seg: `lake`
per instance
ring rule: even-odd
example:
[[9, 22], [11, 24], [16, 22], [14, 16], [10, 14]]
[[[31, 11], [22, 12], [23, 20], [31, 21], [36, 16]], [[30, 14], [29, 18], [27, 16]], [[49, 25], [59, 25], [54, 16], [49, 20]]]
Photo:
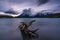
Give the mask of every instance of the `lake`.
[[20, 22], [26, 22], [27, 23], [32, 20], [36, 20], [37, 21], [33, 23], [29, 28], [30, 29], [34, 29], [39, 28], [39, 30], [37, 32], [39, 36], [39, 38], [33, 39], [31, 40], [60, 40], [60, 18], [0, 18], [0, 40], [23, 40], [21, 33], [18, 28], [18, 27], [20, 24]]

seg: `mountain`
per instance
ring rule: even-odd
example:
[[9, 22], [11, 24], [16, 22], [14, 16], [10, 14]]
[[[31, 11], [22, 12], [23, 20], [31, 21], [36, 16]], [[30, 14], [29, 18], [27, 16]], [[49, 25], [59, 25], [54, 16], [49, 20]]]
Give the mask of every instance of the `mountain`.
[[24, 9], [21, 15], [17, 17], [30, 17], [32, 13], [31, 10], [31, 8], [27, 9]]
[[[44, 10], [36, 13], [36, 15], [33, 15], [31, 16], [32, 11], [31, 13], [31, 9], [27, 10], [29, 9], [24, 9], [22, 14], [19, 16], [17, 17], [24, 18], [43, 18], [41, 17], [46, 18], [53, 18], [60, 17], [60, 13], [57, 12], [57, 13], [52, 12], [55, 10], [51, 11], [53, 10]], [[59, 14], [59, 15], [58, 16], [58, 14]]]
[[[23, 12], [21, 14], [13, 10], [13, 9], [10, 9], [4, 12], [0, 12], [0, 18], [56, 18], [56, 17], [60, 17], [60, 12], [56, 12], [54, 13], [52, 10], [43, 10], [43, 11], [37, 12], [37, 13], [36, 12], [32, 12], [32, 9], [30, 8], [29, 9], [24, 9]], [[32, 13], [36, 15], [32, 15]], [[36, 13], [36, 14], [35, 14]]]

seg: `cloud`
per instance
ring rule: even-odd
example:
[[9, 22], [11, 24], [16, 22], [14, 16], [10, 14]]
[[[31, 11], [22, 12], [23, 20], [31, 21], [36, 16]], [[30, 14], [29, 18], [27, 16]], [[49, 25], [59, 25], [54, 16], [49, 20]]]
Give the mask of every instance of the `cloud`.
[[[52, 10], [56, 8], [58, 8], [55, 6], [60, 5], [60, 0], [0, 0], [0, 11], [4, 11], [8, 10], [12, 8], [16, 11], [20, 12], [20, 13], [25, 9], [31, 8], [35, 10], [33, 11], [39, 12], [37, 11], [47, 10], [51, 9]], [[60, 8], [56, 9], [58, 10]], [[39, 5], [39, 6], [38, 7], [38, 5]]]
[[46, 3], [50, 0], [38, 0], [38, 5], [41, 5]]
[[10, 7], [7, 1], [8, 0], [0, 0], [0, 11], [4, 11], [9, 9]]
[[0, 11], [0, 15], [7, 16], [17, 17], [18, 16], [22, 14], [12, 14], [1, 12]]

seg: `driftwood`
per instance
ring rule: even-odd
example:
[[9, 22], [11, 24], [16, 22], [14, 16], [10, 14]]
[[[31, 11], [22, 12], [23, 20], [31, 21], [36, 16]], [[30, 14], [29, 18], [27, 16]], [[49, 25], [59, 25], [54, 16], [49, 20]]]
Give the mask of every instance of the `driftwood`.
[[32, 40], [30, 39], [34, 38], [38, 37], [38, 34], [35, 32], [39, 29], [31, 30], [27, 28], [32, 25], [33, 22], [35, 22], [35, 20], [33, 20], [31, 21], [27, 24], [23, 22], [21, 22], [22, 24], [18, 26], [18, 27], [21, 32], [23, 39], [24, 40]]

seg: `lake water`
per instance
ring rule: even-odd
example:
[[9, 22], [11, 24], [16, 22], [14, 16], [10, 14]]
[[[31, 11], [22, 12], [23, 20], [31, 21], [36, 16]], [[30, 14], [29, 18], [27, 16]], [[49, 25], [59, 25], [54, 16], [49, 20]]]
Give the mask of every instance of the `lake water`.
[[32, 20], [36, 20], [36, 22], [35, 22], [31, 25], [32, 26], [28, 28], [33, 29], [39, 28], [39, 30], [37, 32], [39, 36], [39, 38], [33, 39], [31, 40], [60, 40], [60, 18], [0, 18], [0, 40], [22, 40], [23, 39], [21, 33], [18, 29], [18, 27], [20, 24], [20, 22], [26, 22], [27, 23]]

